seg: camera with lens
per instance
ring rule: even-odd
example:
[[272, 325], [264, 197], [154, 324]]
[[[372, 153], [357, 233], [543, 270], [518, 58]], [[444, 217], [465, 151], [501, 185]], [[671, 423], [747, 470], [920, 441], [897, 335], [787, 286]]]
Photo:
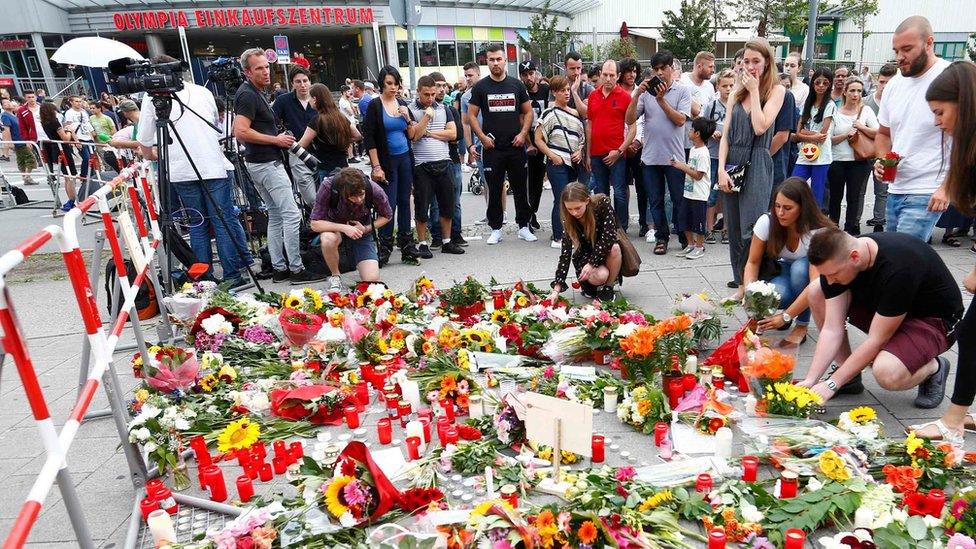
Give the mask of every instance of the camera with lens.
[[138, 60], [130, 58], [122, 58], [108, 62], [109, 83], [112, 87], [114, 93], [123, 94], [146, 92], [152, 95], [172, 94], [182, 90], [184, 86], [182, 76], [185, 65], [180, 61], [175, 61], [163, 63], [152, 63], [147, 60]]
[[235, 88], [244, 82], [244, 75], [240, 65], [236, 59], [228, 57], [220, 57], [212, 62], [208, 68], [208, 78], [213, 82], [222, 84], [229, 89]]
[[[320, 161], [310, 152], [299, 144], [296, 140], [288, 149], [289, 153], [294, 155], [304, 163], [310, 170], [317, 170]], [[293, 136], [292, 132], [287, 130], [283, 133]]]

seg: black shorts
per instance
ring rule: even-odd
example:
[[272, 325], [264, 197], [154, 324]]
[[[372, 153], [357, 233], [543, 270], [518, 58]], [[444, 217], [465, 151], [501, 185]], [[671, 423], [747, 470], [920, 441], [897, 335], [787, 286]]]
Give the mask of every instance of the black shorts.
[[450, 160], [427, 162], [414, 167], [414, 201], [416, 221], [427, 223], [431, 196], [435, 196], [438, 204], [439, 211], [444, 219], [448, 219], [452, 217], [455, 205], [454, 180], [453, 167]]
[[695, 234], [704, 235], [706, 231], [706, 217], [707, 203], [706, 201], [683, 198], [679, 206], [679, 215], [678, 224], [679, 230], [685, 231], [689, 231]]

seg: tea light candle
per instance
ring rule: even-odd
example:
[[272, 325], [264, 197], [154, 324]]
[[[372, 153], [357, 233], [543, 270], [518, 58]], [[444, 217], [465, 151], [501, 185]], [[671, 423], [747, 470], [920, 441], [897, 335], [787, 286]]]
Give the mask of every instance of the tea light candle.
[[354, 440], [364, 441], [367, 435], [367, 430], [364, 428], [360, 428], [353, 431], [353, 436]]
[[708, 549], [726, 549], [726, 535], [724, 529], [720, 527], [716, 527], [709, 532], [708, 539]]
[[798, 488], [798, 476], [796, 472], [788, 470], [784, 470], [781, 475], [780, 484], [780, 499], [788, 499], [796, 497]]
[[[352, 435], [348, 433], [343, 433], [338, 436], [338, 441], [341, 445], [345, 446], [351, 439]], [[391, 424], [391, 428], [392, 430], [392, 426]]]
[[[619, 445], [615, 444], [611, 444], [609, 447], [610, 450], [615, 452], [618, 451], [619, 451], [620, 447]], [[608, 442], [610, 441], [606, 441], [604, 442]]]
[[785, 536], [785, 549], [803, 549], [806, 535], [803, 530], [796, 528], [786, 529]]
[[629, 460], [629, 459], [631, 456], [630, 452], [626, 451], [622, 451], [621, 453], [620, 451], [620, 457], [625, 460]]
[[616, 412], [618, 399], [618, 393], [617, 388], [608, 386], [604, 388], [604, 406], [603, 408], [605, 412], [610, 413]]
[[733, 431], [727, 427], [722, 427], [716, 431], [715, 438], [715, 456], [725, 458], [730, 458], [732, 455]]
[[464, 494], [464, 490], [458, 489], [451, 492], [451, 496], [455, 499], [461, 499]]
[[759, 461], [758, 457], [754, 456], [744, 456], [742, 459], [743, 473], [742, 480], [748, 482], [754, 482], [757, 480]]
[[316, 434], [316, 438], [318, 442], [326, 443], [331, 441], [332, 437], [332, 433], [321, 431]]
[[147, 520], [148, 526], [156, 548], [168, 544], [176, 543], [177, 537], [173, 521], [169, 514], [163, 510], [155, 510], [150, 513]]
[[465, 493], [461, 498], [463, 503], [468, 504], [473, 500], [473, 496], [469, 493]]

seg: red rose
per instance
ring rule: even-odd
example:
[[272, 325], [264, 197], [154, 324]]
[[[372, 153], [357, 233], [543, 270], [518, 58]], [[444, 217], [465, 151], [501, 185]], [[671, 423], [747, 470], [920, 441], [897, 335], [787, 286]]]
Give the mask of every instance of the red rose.
[[236, 548], [239, 549], [251, 549], [254, 547], [254, 543], [253, 539], [249, 536], [246, 537], [238, 538]]
[[579, 289], [581, 286], [579, 282], [577, 281], [575, 281], [571, 283], [572, 288], [575, 289]]
[[624, 488], [622, 484], [618, 484], [615, 490], [618, 495], [624, 498], [628, 498], [629, 492]]
[[725, 421], [721, 418], [711, 418], [708, 423], [708, 428], [709, 432], [715, 433], [719, 429], [725, 426]]

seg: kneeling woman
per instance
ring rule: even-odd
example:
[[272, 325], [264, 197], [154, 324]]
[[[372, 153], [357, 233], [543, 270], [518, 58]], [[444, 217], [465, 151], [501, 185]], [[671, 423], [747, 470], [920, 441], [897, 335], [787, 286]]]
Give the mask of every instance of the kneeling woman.
[[759, 328], [763, 330], [780, 328], [787, 325], [795, 318], [796, 324], [792, 331], [781, 343], [785, 346], [795, 347], [805, 342], [810, 316], [809, 302], [806, 289], [810, 280], [820, 277], [817, 269], [808, 263], [807, 250], [812, 237], [819, 229], [834, 225], [821, 211], [809, 185], [798, 177], [790, 177], [777, 189], [772, 212], [760, 216], [754, 227], [749, 254], [743, 277], [745, 285], [760, 279], [765, 279], [775, 285], [781, 297], [781, 312], [759, 322]]
[[561, 195], [560, 202], [560, 215], [563, 226], [561, 252], [550, 296], [553, 300], [567, 288], [566, 279], [570, 262], [575, 266], [582, 293], [586, 298], [613, 299], [614, 295], [613, 285], [618, 279], [622, 261], [621, 249], [617, 239], [617, 224], [609, 197], [603, 194], [590, 195], [588, 188], [579, 182], [567, 184]]

